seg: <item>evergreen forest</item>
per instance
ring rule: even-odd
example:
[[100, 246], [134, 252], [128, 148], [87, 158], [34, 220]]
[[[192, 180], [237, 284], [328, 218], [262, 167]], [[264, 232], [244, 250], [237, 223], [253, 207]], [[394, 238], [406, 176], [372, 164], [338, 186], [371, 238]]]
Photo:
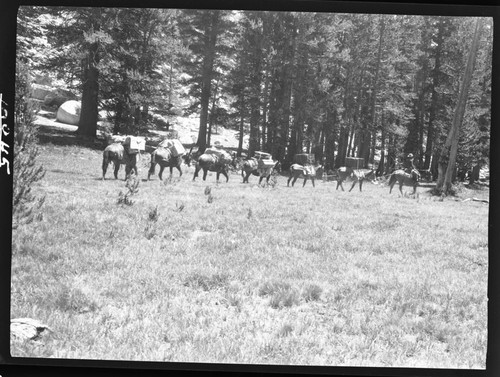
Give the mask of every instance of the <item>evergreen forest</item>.
[[[344, 165], [346, 157], [360, 157], [380, 174], [386, 174], [397, 168], [406, 154], [412, 153], [419, 169], [431, 171], [439, 189], [448, 190], [450, 182], [489, 163], [490, 138], [493, 25], [492, 18], [313, 12], [128, 8], [22, 7], [18, 10], [17, 63], [28, 67], [33, 76], [46, 76], [77, 94], [82, 104], [78, 134], [95, 138], [98, 129], [99, 113], [106, 111], [113, 126], [112, 133], [139, 134], [151, 127], [155, 113], [174, 119], [178, 115], [196, 115], [200, 119], [197, 145], [202, 151], [209, 145], [214, 128], [219, 125], [239, 131], [238, 155], [251, 155], [260, 150], [269, 152], [285, 166], [298, 153], [312, 153], [327, 171]], [[243, 144], [243, 135], [249, 136], [248, 150]]]

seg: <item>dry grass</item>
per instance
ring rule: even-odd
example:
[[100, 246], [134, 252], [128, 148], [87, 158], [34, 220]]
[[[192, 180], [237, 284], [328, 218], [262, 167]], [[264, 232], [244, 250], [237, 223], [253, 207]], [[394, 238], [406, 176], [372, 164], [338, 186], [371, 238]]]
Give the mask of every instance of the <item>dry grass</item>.
[[[116, 204], [120, 192], [125, 190], [124, 180], [100, 180], [101, 152], [84, 148], [43, 144], [40, 159], [48, 173], [36, 189], [46, 195], [45, 211], [39, 221], [13, 232], [12, 316], [38, 318], [55, 331], [36, 343], [12, 343], [12, 356], [95, 359], [323, 365], [485, 368], [487, 331], [488, 205], [476, 201], [460, 202], [450, 198], [438, 202], [420, 188], [418, 198], [403, 197], [381, 185], [365, 184], [363, 193], [335, 191], [335, 182], [287, 188], [285, 177], [278, 177], [275, 187], [260, 188], [251, 176], [249, 184], [241, 184], [241, 176], [232, 174], [228, 183], [216, 184], [214, 175], [191, 182], [193, 170], [184, 166], [185, 175], [160, 182], [157, 177], [149, 182], [141, 181], [131, 206]], [[469, 192], [464, 189], [460, 195], [488, 198], [488, 190]], [[146, 178], [148, 158], [141, 161], [140, 178]], [[204, 193], [208, 185], [212, 201]]]

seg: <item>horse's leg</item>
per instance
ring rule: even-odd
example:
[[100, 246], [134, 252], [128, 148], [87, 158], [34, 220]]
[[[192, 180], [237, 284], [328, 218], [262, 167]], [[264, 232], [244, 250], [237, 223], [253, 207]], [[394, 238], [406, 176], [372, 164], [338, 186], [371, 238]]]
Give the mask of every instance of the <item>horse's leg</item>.
[[259, 179], [259, 185], [261, 185], [261, 183], [264, 177], [264, 175], [261, 175]]
[[311, 177], [311, 182], [313, 186], [314, 188], [315, 186], [315, 177]]
[[103, 173], [102, 178], [103, 181], [105, 178], [105, 176], [109, 162], [107, 159], [108, 158], [103, 158], [102, 169]]
[[160, 164], [160, 168], [159, 175], [160, 180], [162, 180], [162, 175], [165, 168], [164, 166]]
[[229, 178], [227, 173], [225, 169], [220, 172], [226, 177], [226, 183], [227, 183]]
[[129, 164], [126, 164], [125, 167], [125, 179], [126, 181], [129, 177], [132, 169], [131, 168]]
[[203, 168], [203, 181], [205, 181], [207, 176], [208, 170], [207, 168]]
[[293, 187], [298, 178], [298, 174], [297, 176], [294, 176], [292, 182], [292, 187]]
[[118, 174], [120, 167], [120, 162], [115, 160], [114, 163], [114, 175], [115, 179], [118, 179]]
[[155, 170], [156, 162], [155, 163], [152, 159], [150, 168], [148, 172], [148, 181], [150, 180], [150, 176], [153, 175], [154, 175]]
[[287, 186], [289, 186], [289, 184], [292, 179], [293, 175], [291, 173], [290, 176], [287, 181]]
[[138, 177], [138, 171], [137, 164], [138, 160], [137, 155], [136, 155], [132, 169], [133, 169], [136, 176]]
[[362, 190], [362, 185], [364, 180], [362, 178], [359, 182], [360, 193]]
[[389, 193], [391, 194], [393, 187], [395, 183], [395, 181], [389, 181], [390, 192]]
[[183, 173], [182, 174], [182, 170], [180, 164], [179, 164], [175, 166], [179, 172], [180, 173], [179, 177], [181, 177]]
[[354, 187], [358, 181], [359, 180], [354, 179], [353, 182], [353, 183], [350, 189], [349, 190], [350, 193], [351, 191]]
[[402, 189], [403, 185], [403, 181], [402, 180], [399, 186], [399, 189], [402, 196], [403, 194]]
[[198, 175], [200, 169], [198, 165], [195, 166], [195, 171], [193, 176], [193, 180], [192, 178], [193, 182]]
[[344, 191], [343, 184], [342, 185], [343, 181], [342, 179], [339, 179], [337, 182], [336, 190], [338, 190], [339, 185], [341, 187], [342, 191]]
[[303, 187], [304, 187], [306, 183], [308, 178], [306, 177], [304, 178]]

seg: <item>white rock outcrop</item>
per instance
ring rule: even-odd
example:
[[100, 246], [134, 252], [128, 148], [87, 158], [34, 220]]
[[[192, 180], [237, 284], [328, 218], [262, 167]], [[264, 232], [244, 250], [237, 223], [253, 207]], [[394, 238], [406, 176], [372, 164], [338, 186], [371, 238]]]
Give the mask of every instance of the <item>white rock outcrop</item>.
[[74, 125], [78, 125], [80, 117], [81, 107], [81, 103], [75, 100], [71, 100], [63, 103], [59, 108], [57, 112], [56, 118], [58, 122]]

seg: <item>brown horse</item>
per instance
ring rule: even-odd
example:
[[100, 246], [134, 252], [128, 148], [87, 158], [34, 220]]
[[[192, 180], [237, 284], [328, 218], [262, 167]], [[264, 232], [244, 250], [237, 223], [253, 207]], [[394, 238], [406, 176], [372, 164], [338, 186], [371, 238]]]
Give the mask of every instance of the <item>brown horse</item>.
[[359, 182], [359, 188], [361, 193], [362, 187], [363, 182], [367, 179], [374, 179], [375, 175], [375, 171], [372, 169], [355, 169], [348, 167], [342, 167], [337, 170], [337, 182], [336, 191], [340, 185], [341, 188], [344, 192], [343, 183], [349, 176], [353, 181], [352, 185], [349, 192], [353, 189], [355, 185]]
[[409, 186], [413, 187], [413, 194], [415, 194], [420, 178], [420, 174], [417, 169], [413, 169], [410, 174], [405, 172], [404, 170], [397, 170], [393, 172], [390, 176], [389, 180], [390, 192], [391, 193], [396, 181], [399, 185], [399, 189], [402, 195], [403, 195], [402, 189], [403, 185]]
[[103, 174], [102, 178], [104, 181], [107, 170], [109, 163], [113, 162], [114, 166], [114, 175], [115, 179], [118, 179], [118, 174], [121, 164], [125, 165], [125, 171], [126, 175], [125, 179], [128, 178], [132, 170], [133, 170], [137, 176], [137, 164], [139, 157], [139, 153], [128, 153], [124, 146], [119, 143], [113, 143], [106, 147], [103, 153], [103, 159], [102, 168]]
[[288, 187], [290, 182], [293, 178], [292, 185], [293, 188], [294, 184], [299, 177], [304, 177], [303, 188], [309, 178], [314, 188], [315, 187], [316, 169], [318, 168], [311, 165], [307, 166], [303, 166], [298, 164], [292, 164], [289, 169], [290, 175], [287, 182]]
[[193, 180], [197, 177], [200, 170], [203, 170], [203, 179], [205, 182], [208, 171], [217, 172], [216, 179], [219, 182], [220, 173], [226, 177], [226, 182], [228, 182], [228, 168], [231, 163], [231, 159], [226, 158], [219, 156], [215, 154], [210, 154], [204, 153], [198, 158], [195, 169]]
[[252, 157], [247, 160], [243, 161], [242, 167], [241, 174], [243, 178], [243, 183], [248, 183], [248, 179], [250, 175], [259, 176], [259, 186], [265, 177], [268, 184], [269, 180], [273, 172], [278, 165], [278, 161], [274, 161], [274, 166], [259, 168], [259, 163], [258, 159]]
[[162, 174], [165, 168], [168, 167], [170, 168], [170, 175], [172, 176], [174, 167], [178, 170], [181, 177], [182, 175], [181, 165], [182, 161], [181, 156], [174, 156], [171, 149], [167, 148], [159, 147], [151, 154], [151, 165], [148, 174], [148, 181], [150, 178], [150, 176], [154, 174], [156, 164], [159, 164], [160, 168], [159, 175], [160, 180], [162, 180]]

